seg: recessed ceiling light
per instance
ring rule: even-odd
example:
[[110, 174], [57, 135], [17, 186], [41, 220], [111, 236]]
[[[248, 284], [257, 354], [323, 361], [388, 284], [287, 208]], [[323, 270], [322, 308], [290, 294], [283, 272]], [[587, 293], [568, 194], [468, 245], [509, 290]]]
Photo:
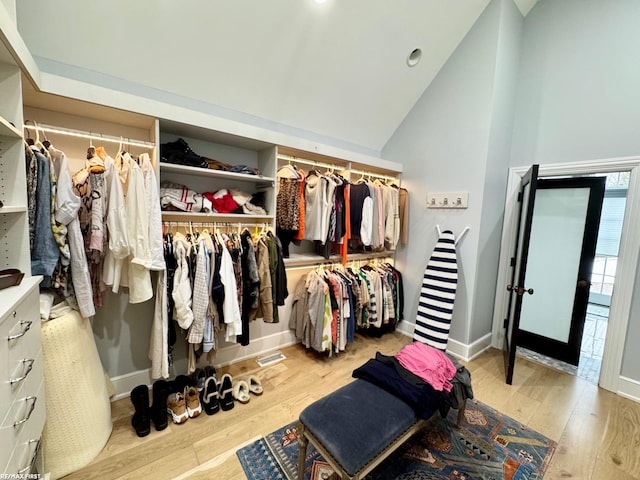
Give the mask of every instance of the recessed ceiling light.
[[407, 64], [409, 67], [413, 67], [418, 64], [421, 58], [422, 52], [420, 48], [414, 48], [410, 53], [407, 58]]
[[314, 1], [318, 4], [322, 4], [326, 2], [326, 0], [316, 0]]

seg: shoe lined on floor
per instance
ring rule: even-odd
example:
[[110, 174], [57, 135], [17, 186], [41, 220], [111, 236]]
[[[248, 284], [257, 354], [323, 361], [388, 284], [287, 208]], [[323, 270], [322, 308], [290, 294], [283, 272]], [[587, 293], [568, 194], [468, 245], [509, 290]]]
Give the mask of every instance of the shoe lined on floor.
[[169, 382], [171, 393], [180, 393], [184, 395], [186, 388], [190, 386], [196, 386], [196, 381], [192, 378], [186, 375], [178, 375], [174, 380]]
[[197, 368], [191, 375], [190, 373], [190, 377], [195, 383], [195, 385], [200, 395], [200, 399], [202, 399], [203, 392], [206, 379], [207, 375], [205, 369]]
[[258, 395], [262, 395], [264, 390], [262, 385], [260, 381], [257, 376], [253, 375], [249, 375], [245, 380], [248, 384], [249, 391], [255, 395], [260, 396]]
[[152, 399], [153, 399], [150, 412], [150, 416], [157, 431], [162, 431], [168, 426], [168, 420], [166, 408], [167, 404], [167, 400], [169, 393], [169, 383], [164, 380], [158, 380], [154, 382], [152, 389]]
[[244, 380], [239, 380], [234, 383], [233, 389], [233, 395], [234, 399], [244, 404], [248, 403], [250, 401], [249, 388], [249, 384]]
[[221, 379], [220, 384], [219, 397], [220, 395], [220, 405], [223, 411], [227, 411], [232, 409], [234, 407], [233, 388], [232, 378], [230, 374], [224, 374]]
[[194, 418], [200, 415], [202, 411], [202, 407], [200, 401], [200, 397], [197, 388], [193, 386], [189, 386], [185, 391], [185, 400], [187, 413], [190, 418]]
[[136, 432], [139, 437], [144, 437], [150, 433], [149, 399], [149, 391], [147, 385], [139, 385], [132, 390], [130, 396], [131, 403], [133, 404], [135, 411], [132, 417], [131, 423]]
[[208, 376], [205, 381], [205, 385], [202, 397], [202, 402], [204, 410], [207, 415], [212, 415], [216, 413], [220, 410], [219, 391], [219, 386], [217, 380], [215, 376]]
[[186, 407], [185, 399], [182, 393], [177, 392], [169, 394], [167, 401], [167, 413], [171, 416], [174, 423], [179, 424], [183, 423], [187, 421], [189, 417]]

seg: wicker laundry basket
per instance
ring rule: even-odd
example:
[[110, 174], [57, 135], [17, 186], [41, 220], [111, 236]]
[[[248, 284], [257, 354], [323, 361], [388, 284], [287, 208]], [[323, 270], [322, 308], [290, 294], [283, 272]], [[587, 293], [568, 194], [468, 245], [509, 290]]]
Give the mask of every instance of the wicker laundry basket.
[[42, 336], [45, 392], [46, 398], [46, 418], [42, 439], [42, 450], [45, 472], [50, 472], [52, 478], [59, 478], [85, 466], [97, 456], [107, 442], [112, 429], [110, 402], [104, 371], [99, 358], [90, 322], [75, 311], [65, 304], [51, 308], [51, 319], [42, 324]]

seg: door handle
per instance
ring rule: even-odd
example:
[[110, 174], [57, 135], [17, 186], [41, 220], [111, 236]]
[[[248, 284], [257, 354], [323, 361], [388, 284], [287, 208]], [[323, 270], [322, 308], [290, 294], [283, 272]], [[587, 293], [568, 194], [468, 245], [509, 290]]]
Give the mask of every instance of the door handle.
[[589, 289], [591, 285], [591, 282], [587, 282], [589, 281], [582, 279], [584, 280], [579, 280], [577, 283], [578, 288]]
[[526, 289], [523, 287], [507, 285], [506, 289], [511, 292], [515, 292], [516, 294], [521, 296], [525, 293], [532, 295], [534, 294], [534, 289], [532, 288]]

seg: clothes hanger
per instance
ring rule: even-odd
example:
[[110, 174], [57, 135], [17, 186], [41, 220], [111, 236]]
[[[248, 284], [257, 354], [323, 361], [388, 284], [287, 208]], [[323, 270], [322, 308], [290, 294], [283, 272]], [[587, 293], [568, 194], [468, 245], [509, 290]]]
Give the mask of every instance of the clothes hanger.
[[89, 139], [89, 146], [87, 150], [87, 160], [90, 160], [96, 156], [96, 151], [92, 141], [92, 136], [90, 132]]
[[[24, 137], [25, 141], [28, 146], [33, 146], [35, 142], [31, 137], [30, 134], [30, 129], [28, 128], [24, 128]], [[24, 124], [27, 125], [30, 120], [25, 120]]]
[[289, 162], [290, 163], [286, 164], [279, 168], [278, 173], [282, 172], [287, 171], [293, 174], [295, 176], [293, 177], [287, 177], [290, 178], [300, 179], [300, 176], [296, 168]]
[[[39, 129], [42, 131], [43, 138], [42, 145], [47, 151], [51, 145], [51, 142], [47, 139], [45, 130], [42, 128]], [[35, 121], [33, 122], [36, 127], [36, 132], [38, 132], [39, 128], [36, 123]]]
[[45, 146], [43, 144], [40, 139], [40, 129], [35, 121], [33, 123], [35, 128], [36, 136], [35, 143], [34, 141], [34, 146], [40, 150], [40, 152], [44, 154], [46, 150]]

